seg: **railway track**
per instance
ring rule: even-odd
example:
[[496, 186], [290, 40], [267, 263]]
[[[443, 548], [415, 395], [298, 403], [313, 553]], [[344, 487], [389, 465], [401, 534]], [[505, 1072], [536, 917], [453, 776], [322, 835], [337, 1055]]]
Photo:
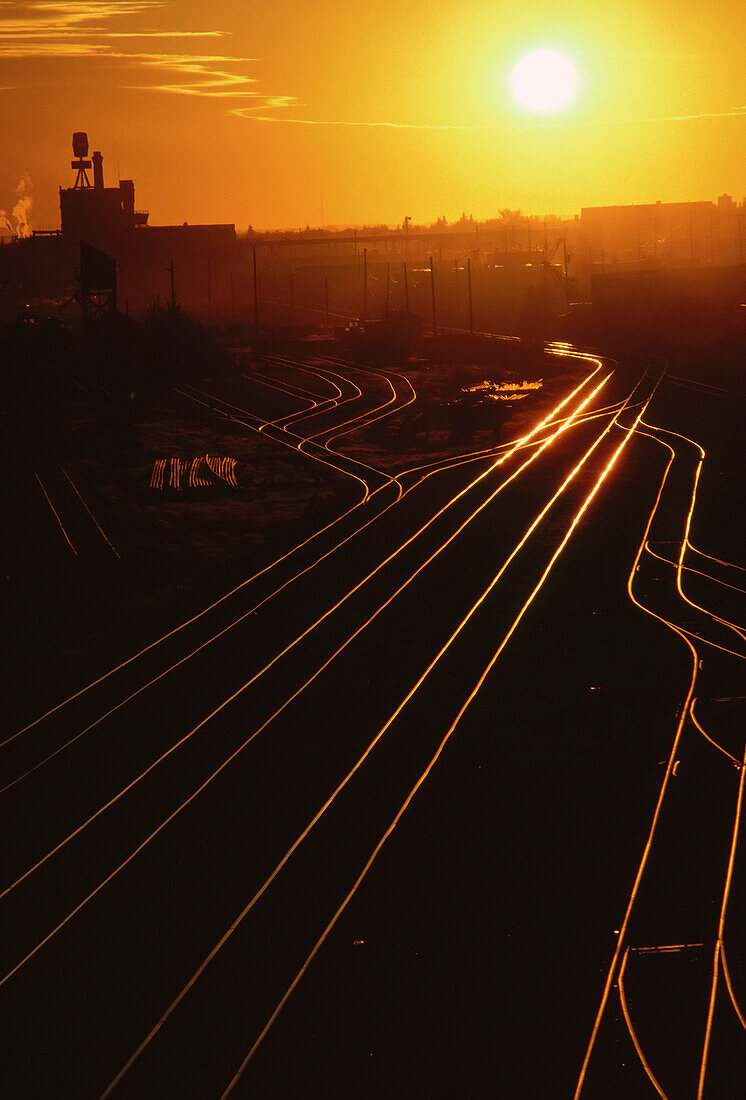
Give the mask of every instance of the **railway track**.
[[[235, 424], [337, 469], [360, 483], [358, 501], [328, 525], [223, 597], [7, 738], [0, 748], [6, 779], [0, 790], [0, 822], [20, 837], [3, 873], [0, 918], [6, 921], [0, 999], [23, 1008], [7, 1025], [10, 1045], [31, 1029], [46, 1051], [38, 1066], [13, 1067], [15, 1097], [43, 1095], [59, 1064], [67, 1068], [60, 1096], [263, 1095], [275, 1072], [288, 1083], [293, 1069], [270, 1060], [298, 1030], [292, 1007], [315, 972], [327, 972], [330, 951], [420, 809], [443, 776], [504, 662], [530, 634], [538, 609], [574, 561], [575, 544], [634, 451], [646, 447], [660, 473], [627, 584], [631, 604], [688, 654], [689, 671], [651, 824], [610, 964], [575, 1095], [617, 1095], [623, 1076], [608, 1052], [621, 1034], [650, 1094], [676, 1096], [681, 1074], [641, 1004], [663, 1004], [647, 974], [662, 945], [667, 961], [710, 952], [698, 990], [701, 1032], [695, 1073], [699, 1098], [716, 1093], [723, 1075], [712, 1052], [726, 1013], [743, 1026], [738, 925], [733, 926], [745, 756], [738, 732], [713, 723], [713, 695], [728, 690], [746, 653], [744, 627], [725, 605], [743, 591], [742, 567], [694, 547], [692, 530], [704, 454], [691, 439], [661, 426], [656, 411], [667, 383], [659, 366], [628, 382], [604, 359], [578, 355], [588, 363], [582, 382], [524, 436], [499, 446], [393, 472], [379, 470], [341, 454], [338, 441], [415, 400], [400, 378], [342, 363], [266, 365], [246, 390], [306, 407], [272, 418], [204, 389], [183, 389], [183, 399], [215, 409]], [[682, 849], [675, 870], [682, 877], [703, 865], [719, 888], [714, 919], [705, 931], [709, 894], [692, 903], [687, 937], [660, 863], [672, 859], [702, 760], [707, 790], [730, 800], [730, 818], [712, 822], [700, 852]], [[673, 790], [685, 790], [684, 805], [669, 811]]]

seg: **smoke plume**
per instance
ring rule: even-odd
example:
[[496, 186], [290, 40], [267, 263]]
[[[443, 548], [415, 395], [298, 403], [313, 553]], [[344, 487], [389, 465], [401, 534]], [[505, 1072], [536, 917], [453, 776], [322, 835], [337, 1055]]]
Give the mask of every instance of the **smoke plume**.
[[9, 216], [4, 209], [0, 209], [0, 229], [5, 228], [13, 235], [17, 237], [29, 237], [32, 233], [30, 221], [30, 215], [33, 199], [30, 193], [31, 183], [29, 175], [25, 174], [21, 177], [15, 191], [16, 200]]

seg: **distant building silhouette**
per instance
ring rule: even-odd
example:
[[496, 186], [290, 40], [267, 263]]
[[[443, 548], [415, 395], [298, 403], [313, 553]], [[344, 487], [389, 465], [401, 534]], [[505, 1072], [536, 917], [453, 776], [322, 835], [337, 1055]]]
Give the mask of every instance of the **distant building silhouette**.
[[[120, 237], [147, 223], [149, 213], [135, 211], [134, 194], [134, 181], [120, 179], [118, 187], [106, 188], [104, 184], [103, 157], [100, 151], [94, 151], [92, 158], [93, 174], [93, 186], [89, 181], [86, 170], [91, 163], [86, 159], [88, 144], [87, 134], [80, 132], [73, 135], [73, 149], [76, 157], [71, 166], [78, 172], [73, 188], [59, 188], [62, 236], [76, 240], [85, 239], [91, 242]], [[86, 152], [81, 156], [83, 148]]]
[[183, 225], [155, 227], [148, 225], [148, 212], [135, 210], [135, 189], [133, 180], [120, 180], [117, 187], [105, 187], [102, 152], [96, 150], [89, 161], [87, 133], [80, 131], [73, 135], [75, 183], [70, 187], [59, 187], [61, 230], [39, 232], [0, 250], [0, 283], [12, 298], [42, 297], [63, 300], [76, 296], [76, 272], [80, 267], [81, 241], [113, 258], [117, 266], [119, 305], [141, 310], [159, 298], [164, 302], [170, 298], [171, 263], [173, 267], [176, 298], [187, 307], [209, 312], [230, 301], [232, 274], [236, 264], [236, 234], [234, 225]]

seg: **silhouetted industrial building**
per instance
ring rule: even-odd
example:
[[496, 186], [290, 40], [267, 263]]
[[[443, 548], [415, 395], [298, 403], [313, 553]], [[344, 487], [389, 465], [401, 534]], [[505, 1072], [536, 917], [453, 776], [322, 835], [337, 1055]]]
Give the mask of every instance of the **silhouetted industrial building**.
[[[147, 222], [148, 212], [136, 212], [134, 201], [134, 181], [120, 179], [118, 187], [104, 187], [103, 156], [100, 151], [94, 151], [90, 162], [88, 158], [88, 140], [86, 132], [76, 132], [73, 136], [73, 147], [75, 158], [70, 165], [77, 173], [74, 186], [69, 188], [60, 187], [61, 232], [64, 238], [75, 241], [84, 240], [95, 245], [116, 242]], [[86, 171], [93, 166], [93, 184], [92, 187]]]
[[80, 246], [83, 241], [111, 256], [117, 263], [120, 308], [143, 309], [158, 298], [165, 302], [171, 294], [171, 264], [173, 268], [175, 295], [189, 309], [210, 310], [228, 302], [237, 259], [235, 225], [208, 225], [148, 226], [148, 212], [135, 210], [135, 189], [133, 180], [120, 180], [117, 187], [105, 187], [103, 155], [96, 150], [89, 161], [87, 134], [77, 131], [73, 136], [75, 182], [72, 187], [60, 187], [61, 230], [36, 234], [0, 247], [0, 281], [6, 300], [44, 297], [60, 301], [74, 297]]
[[716, 205], [710, 201], [640, 204], [582, 208], [579, 223], [581, 246], [586, 262], [617, 263], [646, 260], [661, 264], [722, 263], [744, 262], [743, 238], [740, 209], [731, 196], [721, 195]]

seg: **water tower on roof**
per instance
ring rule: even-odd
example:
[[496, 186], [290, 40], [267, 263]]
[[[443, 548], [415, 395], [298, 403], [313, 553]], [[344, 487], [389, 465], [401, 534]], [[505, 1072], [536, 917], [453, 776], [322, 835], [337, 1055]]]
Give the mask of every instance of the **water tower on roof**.
[[[147, 212], [135, 210], [134, 184], [132, 180], [120, 180], [117, 187], [106, 187], [104, 182], [103, 157], [100, 151], [95, 151], [88, 160], [89, 145], [87, 132], [73, 133], [73, 160], [70, 167], [77, 173], [73, 187], [60, 189], [62, 236], [76, 242], [82, 239], [96, 247], [106, 250], [112, 248], [135, 229], [147, 224]], [[92, 181], [87, 173], [92, 168]]]
[[91, 184], [86, 170], [91, 168], [92, 163], [88, 158], [89, 145], [88, 142], [88, 137], [86, 132], [75, 132], [72, 139], [74, 159], [71, 163], [71, 167], [77, 172], [74, 188], [89, 188]]

